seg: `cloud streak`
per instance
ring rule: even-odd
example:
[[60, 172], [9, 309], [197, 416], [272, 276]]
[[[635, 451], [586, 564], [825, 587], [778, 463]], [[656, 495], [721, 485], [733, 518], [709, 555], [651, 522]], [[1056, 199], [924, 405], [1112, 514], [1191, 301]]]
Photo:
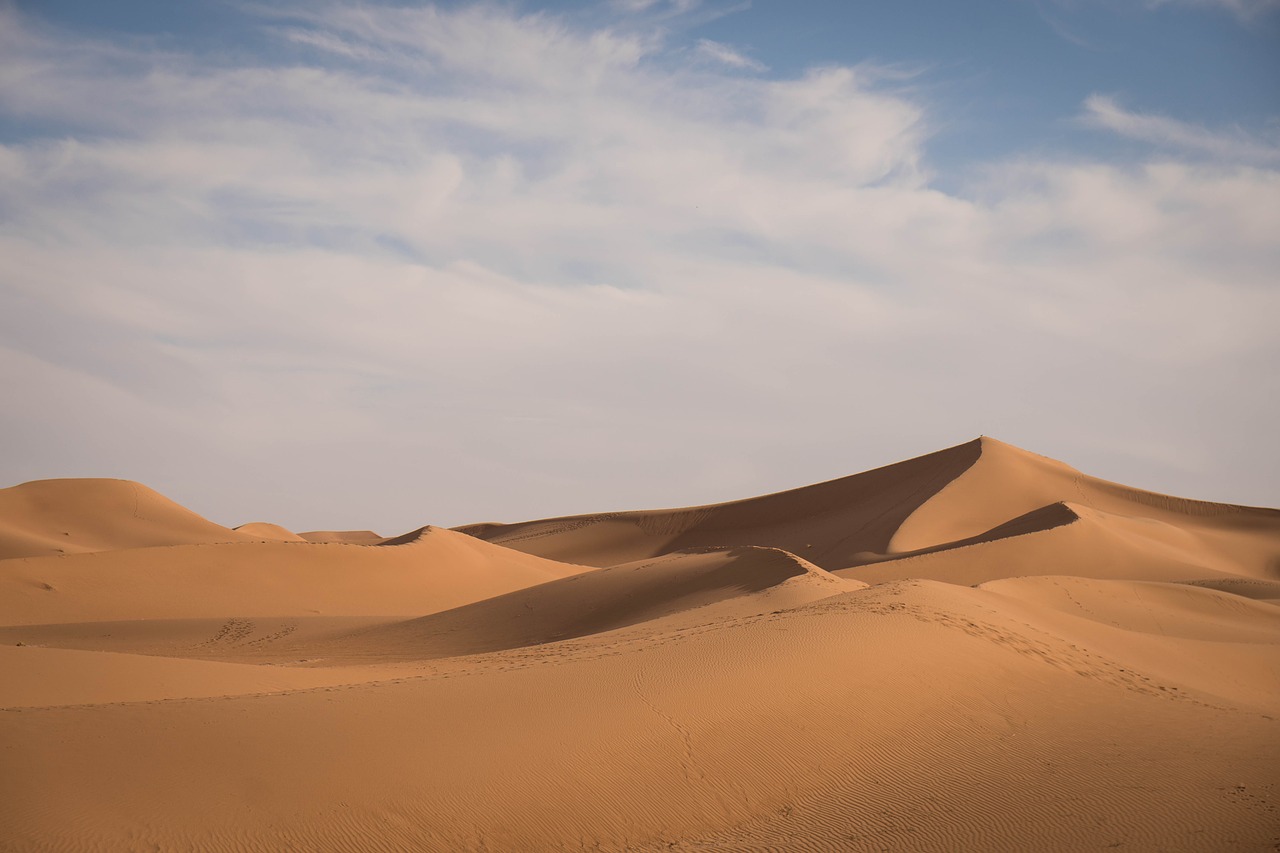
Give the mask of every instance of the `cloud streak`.
[[1085, 101], [1083, 118], [1089, 123], [1128, 138], [1150, 143], [1160, 147], [1209, 157], [1222, 161], [1272, 165], [1280, 163], [1280, 143], [1260, 140], [1240, 131], [1230, 133], [1218, 132], [1163, 116], [1128, 111], [1121, 107], [1110, 97], [1094, 94]]
[[768, 69], [763, 63], [746, 56], [728, 45], [706, 39], [699, 39], [696, 45], [696, 50], [698, 54], [712, 61], [734, 68], [755, 71], [764, 71]]

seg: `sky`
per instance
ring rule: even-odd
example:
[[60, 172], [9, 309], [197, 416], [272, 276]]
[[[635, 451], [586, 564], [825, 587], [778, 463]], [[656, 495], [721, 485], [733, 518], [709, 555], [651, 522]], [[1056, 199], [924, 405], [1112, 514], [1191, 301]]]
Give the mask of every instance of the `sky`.
[[1280, 490], [1280, 0], [752, 0], [614, 0], [568, 3], [0, 0], [0, 485], [60, 476], [136, 479], [224, 525], [270, 520], [297, 530], [367, 528], [393, 535], [416, 527], [718, 502], [828, 480], [989, 435], [1128, 485], [1207, 500], [1277, 506]]

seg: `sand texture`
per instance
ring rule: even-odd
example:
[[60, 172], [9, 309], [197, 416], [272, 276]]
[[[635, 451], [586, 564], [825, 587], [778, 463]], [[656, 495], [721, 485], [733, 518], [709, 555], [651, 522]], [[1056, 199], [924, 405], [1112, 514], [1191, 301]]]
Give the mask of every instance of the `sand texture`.
[[390, 538], [365, 530], [295, 532], [265, 521], [224, 528], [136, 483], [112, 480], [45, 480], [0, 490], [0, 850], [954, 851], [1103, 850], [1280, 850], [1280, 511], [1171, 498], [1093, 478], [1057, 461], [985, 438], [883, 468], [786, 492], [717, 505], [415, 530]]

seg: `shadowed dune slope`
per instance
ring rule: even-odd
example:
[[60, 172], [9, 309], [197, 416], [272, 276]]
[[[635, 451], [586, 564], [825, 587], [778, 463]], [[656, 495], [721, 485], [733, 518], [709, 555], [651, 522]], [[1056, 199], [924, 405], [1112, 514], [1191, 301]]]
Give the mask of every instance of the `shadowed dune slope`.
[[29, 624], [136, 619], [266, 615], [420, 615], [450, 608], [586, 570], [494, 546], [445, 529], [433, 528], [408, 545], [372, 548], [355, 545], [276, 542], [188, 545], [0, 561], [0, 624]]
[[226, 528], [197, 515], [147, 487], [131, 481], [110, 479], [54, 479], [34, 481], [0, 490], [0, 559], [194, 543], [252, 541], [253, 536]]
[[704, 614], [706, 618], [749, 615], [798, 605], [866, 586], [856, 581], [839, 579], [796, 556], [776, 549], [745, 546], [726, 550], [675, 553], [647, 561], [619, 565], [557, 580], [444, 612], [388, 626], [379, 626], [338, 636], [326, 643], [304, 647], [308, 655], [419, 659], [470, 654], [537, 645], [609, 631], [715, 605], [726, 605]]
[[[737, 502], [688, 509], [597, 514], [505, 525], [492, 523], [456, 528], [479, 538], [530, 553], [592, 565], [607, 565], [693, 547], [766, 546], [790, 551], [830, 571], [994, 541], [1077, 523], [1071, 516], [1088, 512], [1093, 526], [1116, 526], [1115, 538], [1147, 541], [1174, 565], [1206, 566], [1205, 576], [1236, 572], [1257, 577], [1280, 577], [1280, 511], [1209, 503], [1163, 496], [1089, 477], [1061, 463], [985, 437], [965, 444], [844, 479]], [[857, 577], [901, 577], [903, 566]], [[1144, 577], [1123, 568], [1121, 577]]]
[[458, 528], [479, 538], [529, 553], [595, 566], [615, 565], [691, 548], [754, 545], [778, 548], [796, 554], [824, 569], [849, 565], [857, 552], [884, 551], [900, 525], [923, 502], [974, 464], [980, 454], [981, 442], [975, 441], [857, 475], [789, 491], [722, 504], [680, 509], [596, 514], [503, 525], [490, 523]]

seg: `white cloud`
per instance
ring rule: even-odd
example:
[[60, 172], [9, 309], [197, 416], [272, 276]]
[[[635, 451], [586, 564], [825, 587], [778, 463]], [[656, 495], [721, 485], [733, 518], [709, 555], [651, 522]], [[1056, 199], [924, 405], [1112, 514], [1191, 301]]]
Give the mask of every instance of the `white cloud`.
[[[1178, 472], [1224, 498], [1255, 501], [1276, 481], [1271, 445], [1277, 410], [1273, 365], [1280, 176], [1252, 147], [1178, 142], [1197, 162], [1000, 164], [973, 198], [938, 191], [927, 172], [930, 109], [872, 67], [815, 69], [794, 79], [768, 79], [698, 66], [654, 34], [577, 29], [561, 19], [475, 6], [452, 11], [366, 6], [362, 14], [336, 7], [267, 20], [274, 33], [317, 51], [308, 64], [229, 66], [30, 31], [10, 12], [0, 60], [4, 112], [64, 129], [0, 147], [0, 369], [10, 393], [0, 424], [9, 448], [3, 479], [100, 473], [144, 479], [228, 523], [263, 517], [302, 527], [373, 526], [393, 531], [419, 524], [716, 499], [840, 475], [988, 432], [1088, 466], [1090, 456], [1158, 444], [1225, 470]], [[1158, 132], [1104, 99], [1089, 102], [1094, 121], [1133, 136]], [[1161, 489], [1156, 465], [1097, 472]], [[73, 415], [72, 397], [94, 408], [92, 423]]]
[[1094, 94], [1085, 101], [1085, 121], [1127, 137], [1167, 148], [1203, 155], [1226, 161], [1262, 164], [1280, 164], [1280, 141], [1262, 141], [1238, 130], [1230, 133], [1214, 131], [1163, 116], [1128, 111], [1121, 107], [1110, 97]]

